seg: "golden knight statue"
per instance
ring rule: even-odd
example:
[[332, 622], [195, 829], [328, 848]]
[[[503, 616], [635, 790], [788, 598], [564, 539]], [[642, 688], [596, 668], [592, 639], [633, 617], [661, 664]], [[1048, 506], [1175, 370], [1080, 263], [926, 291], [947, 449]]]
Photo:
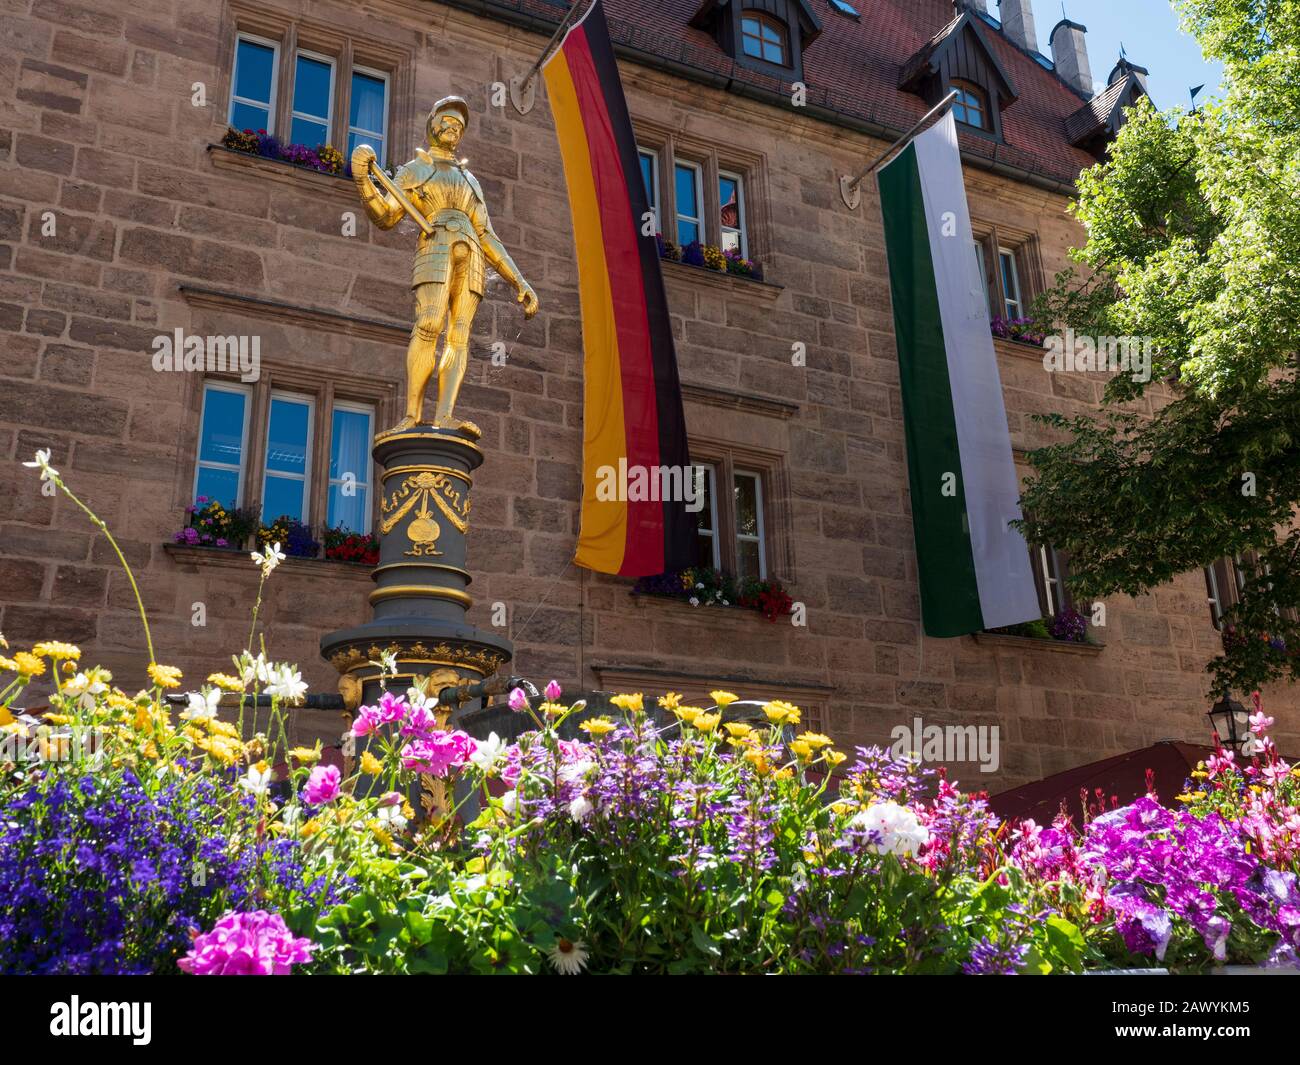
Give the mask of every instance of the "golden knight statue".
[[[433, 425], [443, 428], [459, 428], [477, 438], [481, 432], [473, 423], [455, 420], [453, 409], [467, 369], [472, 322], [484, 292], [485, 260], [515, 289], [526, 318], [532, 318], [539, 306], [535, 291], [526, 282], [491, 226], [481, 186], [455, 154], [469, 121], [469, 106], [462, 97], [450, 96], [436, 102], [425, 123], [429, 150], [417, 149], [416, 158], [401, 166], [392, 180], [378, 167], [374, 150], [368, 144], [357, 145], [351, 156], [352, 175], [368, 217], [380, 228], [390, 229], [408, 215], [422, 228], [411, 281], [415, 297], [415, 319], [407, 354], [406, 415], [395, 429], [402, 430], [420, 424], [425, 393], [436, 366], [438, 375], [438, 395]], [[437, 340], [446, 333], [441, 360], [437, 355]]]

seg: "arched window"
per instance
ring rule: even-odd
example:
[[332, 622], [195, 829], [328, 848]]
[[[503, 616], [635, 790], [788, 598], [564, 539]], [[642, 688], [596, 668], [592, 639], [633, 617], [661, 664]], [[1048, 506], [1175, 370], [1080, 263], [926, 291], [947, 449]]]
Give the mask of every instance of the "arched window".
[[990, 122], [986, 94], [979, 87], [967, 82], [954, 81], [949, 88], [958, 92], [958, 96], [953, 105], [953, 113], [956, 121], [980, 129], [990, 129]]
[[741, 35], [742, 51], [747, 56], [780, 66], [790, 66], [790, 57], [787, 29], [784, 24], [768, 15], [756, 12], [748, 12], [741, 17]]

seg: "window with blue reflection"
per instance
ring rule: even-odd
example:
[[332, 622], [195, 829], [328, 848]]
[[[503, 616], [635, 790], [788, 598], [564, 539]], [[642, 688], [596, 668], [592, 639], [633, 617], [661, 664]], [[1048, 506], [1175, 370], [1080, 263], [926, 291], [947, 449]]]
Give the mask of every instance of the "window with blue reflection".
[[204, 392], [194, 496], [219, 500], [228, 510], [239, 506], [243, 462], [247, 431], [248, 393], [243, 390], [208, 384]]
[[333, 78], [333, 66], [330, 62], [300, 53], [296, 59], [290, 142], [314, 148], [329, 142], [329, 120], [332, 108]]
[[381, 76], [357, 71], [352, 73], [350, 105], [348, 147], [349, 157], [356, 145], [364, 143], [372, 146], [381, 164], [385, 161], [386, 97], [387, 81]]
[[307, 513], [307, 467], [310, 445], [312, 408], [309, 400], [280, 396], [272, 396], [267, 437], [262, 508], [262, 519], [266, 524], [281, 516], [287, 516], [305, 522]]
[[273, 105], [272, 97], [275, 76], [276, 48], [241, 36], [237, 41], [229, 122], [236, 129], [271, 130]]
[[700, 207], [700, 172], [696, 167], [678, 163], [675, 168], [676, 211], [677, 215], [677, 241], [683, 247], [697, 241], [702, 242], [702, 217]]
[[365, 533], [370, 531], [370, 513], [371, 449], [373, 414], [369, 408], [335, 406], [332, 422], [327, 524], [332, 528], [343, 528], [354, 532]]

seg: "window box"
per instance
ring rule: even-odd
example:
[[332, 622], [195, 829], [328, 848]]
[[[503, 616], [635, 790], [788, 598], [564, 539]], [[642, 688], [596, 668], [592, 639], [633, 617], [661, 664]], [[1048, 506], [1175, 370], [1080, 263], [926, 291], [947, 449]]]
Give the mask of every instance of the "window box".
[[1025, 649], [1032, 648], [1057, 651], [1088, 656], [1095, 656], [1100, 654], [1106, 645], [1102, 643], [1065, 641], [1048, 638], [1014, 635], [986, 631], [972, 634], [977, 643], [986, 645]]
[[759, 611], [770, 623], [790, 614], [793, 602], [779, 581], [766, 578], [737, 578], [723, 571], [707, 567], [639, 579], [632, 593], [638, 599], [647, 598], [688, 603], [693, 608], [720, 607]]
[[690, 265], [671, 259], [663, 258], [661, 262], [665, 279], [669, 281], [677, 281], [693, 287], [704, 285], [734, 293], [752, 295], [767, 301], [775, 301], [784, 290], [783, 286], [755, 277], [719, 271], [707, 267]]
[[260, 155], [232, 149], [220, 144], [209, 144], [207, 150], [211, 161], [215, 169], [258, 174], [267, 178], [300, 187], [304, 181], [315, 190], [327, 194], [337, 194], [340, 198], [355, 199], [355, 193], [351, 180], [343, 175], [327, 174], [309, 167], [280, 159], [271, 159]]
[[[247, 550], [225, 549], [168, 543], [164, 545], [164, 551], [176, 564], [190, 568], [202, 566], [240, 570], [245, 570], [250, 577], [255, 577], [258, 571]], [[335, 560], [304, 558], [290, 556], [277, 568], [293, 573], [324, 576], [342, 576], [359, 581], [370, 581], [372, 568], [364, 564]]]

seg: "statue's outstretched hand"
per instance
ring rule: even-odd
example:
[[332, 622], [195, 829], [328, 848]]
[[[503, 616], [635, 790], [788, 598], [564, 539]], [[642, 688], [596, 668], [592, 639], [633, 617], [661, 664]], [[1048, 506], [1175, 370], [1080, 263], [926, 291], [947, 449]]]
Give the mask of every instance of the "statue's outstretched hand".
[[362, 143], [356, 146], [351, 155], [351, 165], [354, 178], [369, 177], [369, 164], [377, 158], [374, 150], [370, 145]]
[[539, 301], [535, 292], [527, 282], [521, 280], [518, 289], [517, 302], [521, 303], [526, 319], [531, 319], [537, 312], [539, 308]]

